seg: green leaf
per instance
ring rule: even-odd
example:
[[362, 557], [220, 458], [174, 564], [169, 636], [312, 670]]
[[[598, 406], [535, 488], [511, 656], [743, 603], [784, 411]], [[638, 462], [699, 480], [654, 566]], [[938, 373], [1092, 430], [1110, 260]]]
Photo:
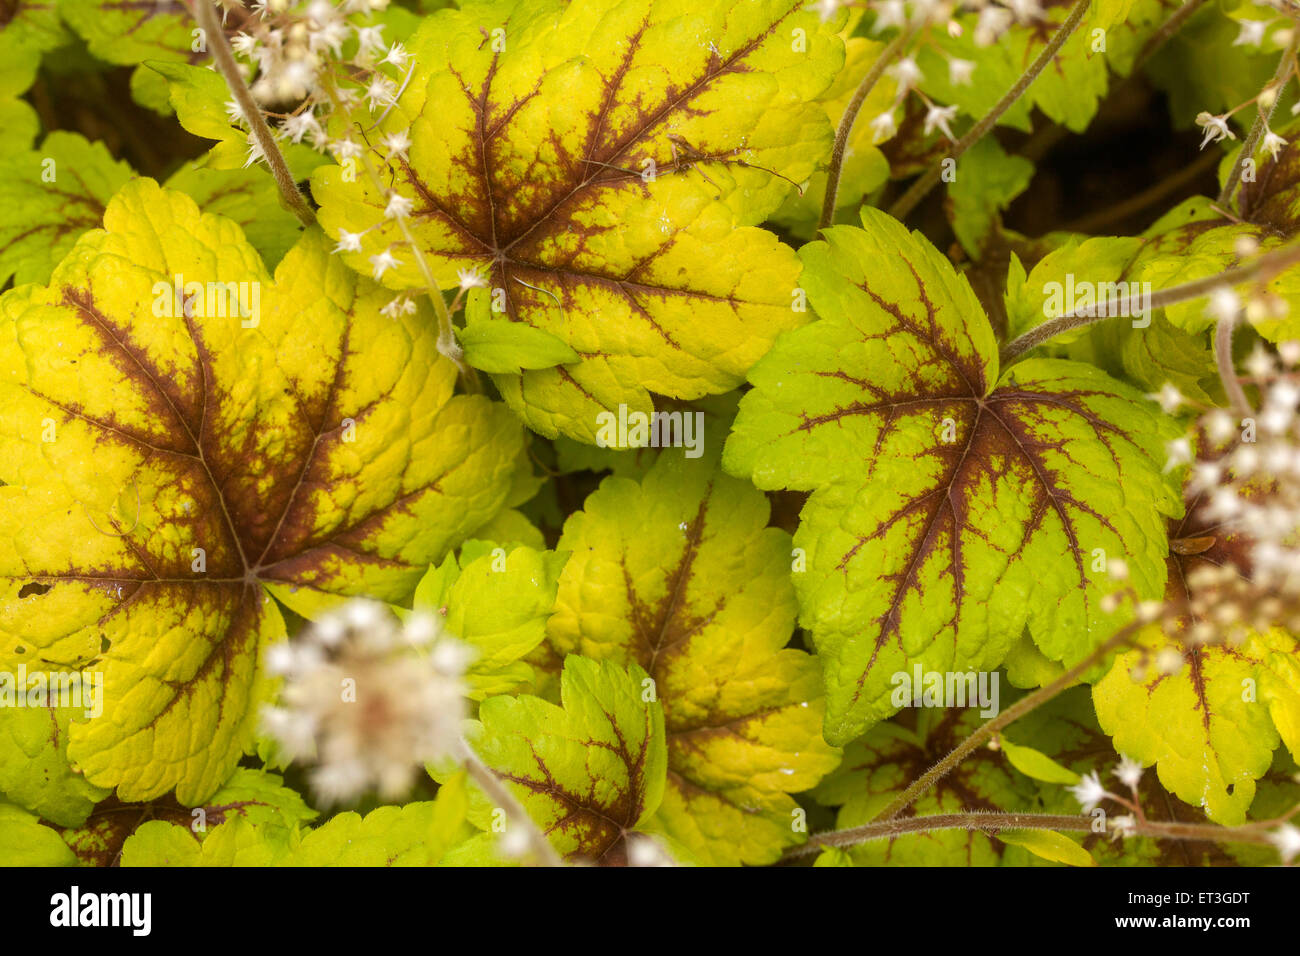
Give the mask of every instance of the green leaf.
[[[0, 297], [0, 481], [0, 669], [47, 658], [75, 668], [98, 658], [105, 686], [103, 716], [71, 724], [68, 754], [87, 779], [129, 801], [150, 799], [175, 788], [178, 801], [193, 805], [217, 789], [253, 742], [254, 711], [267, 690], [259, 664], [260, 648], [285, 634], [271, 590], [290, 607], [309, 605], [314, 596], [369, 596], [397, 602], [411, 593], [426, 569], [502, 508], [522, 451], [522, 431], [505, 408], [480, 396], [452, 396], [455, 368], [438, 355], [431, 316], [391, 318], [379, 312], [390, 296], [333, 260], [319, 231], [308, 232], [270, 277], [234, 222], [201, 214], [190, 198], [143, 179], [128, 184], [108, 206], [104, 229], [85, 234], [45, 287], [21, 286]], [[172, 287], [178, 274], [204, 294], [176, 310]]]
[[[462, 269], [484, 269], [502, 317], [555, 335], [582, 357], [578, 364], [493, 375], [502, 396], [530, 427], [550, 438], [560, 433], [591, 443], [601, 411], [652, 410], [651, 393], [687, 400], [734, 389], [780, 331], [801, 325], [808, 315], [794, 309], [798, 261], [771, 233], [757, 228], [828, 152], [833, 134], [824, 108], [815, 101], [843, 64], [843, 43], [803, 0], [730, 0], [704, 5], [676, 0], [507, 0], [439, 12], [425, 21], [410, 43], [417, 66], [397, 106], [368, 139], [410, 128], [410, 162], [377, 148], [381, 178], [416, 203], [408, 225], [440, 285], [454, 286]], [[396, 223], [383, 215], [387, 200], [368, 177], [327, 165], [312, 177], [326, 231], [365, 232], [362, 251], [343, 256], [358, 271], [371, 272], [370, 258], [395, 243], [399, 267], [382, 275], [389, 288], [422, 288], [426, 282]], [[339, 137], [352, 127], [345, 118], [332, 133]]]
[[561, 707], [534, 696], [492, 696], [480, 706], [479, 720], [470, 722], [467, 737], [484, 761], [502, 777], [563, 857], [604, 863], [625, 862], [627, 832], [644, 828], [663, 799], [667, 761], [662, 706], [648, 693], [651, 678], [636, 664], [625, 670], [617, 665], [570, 655], [565, 661], [561, 681]]
[[490, 373], [507, 373], [518, 374], [523, 369], [541, 369], [578, 362], [581, 358], [563, 340], [552, 334], [525, 324], [501, 319], [486, 319], [466, 326], [458, 335], [467, 361], [474, 367]]
[[567, 521], [558, 547], [572, 554], [564, 570], [548, 633], [557, 651], [640, 665], [649, 673], [664, 712], [670, 774], [658, 818], [664, 830], [706, 864], [769, 863], [804, 836], [792, 826], [797, 805], [788, 794], [809, 788], [838, 763], [838, 754], [818, 734], [823, 709], [817, 660], [789, 646], [796, 608], [790, 580], [791, 546], [788, 533], [768, 526], [769, 506], [761, 492], [716, 470], [716, 451], [694, 460], [665, 451], [640, 482], [612, 476]]
[[110, 197], [131, 178], [132, 172], [127, 163], [115, 161], [101, 142], [88, 142], [80, 134], [57, 131], [49, 134], [39, 148], [0, 159], [0, 287], [12, 277], [16, 285], [48, 281], [55, 266], [84, 232], [99, 225]]
[[1181, 503], [1162, 477], [1163, 445], [1179, 431], [1137, 393], [1088, 365], [1034, 358], [1000, 372], [993, 332], [968, 284], [929, 243], [880, 212], [864, 209], [865, 230], [836, 226], [801, 251], [807, 267], [801, 280], [822, 320], [784, 336], [753, 372], [723, 461], [730, 473], [749, 476], [762, 489], [812, 490], [793, 543], [806, 551], [808, 571], [794, 576], [803, 625], [813, 633], [828, 687], [825, 737], [841, 744], [895, 711], [890, 675], [921, 665], [928, 671], [978, 671], [997, 667], [1026, 626], [1048, 659], [1076, 664], [1117, 625], [1100, 603], [1110, 586], [1104, 556], [1124, 558], [1138, 593], [1156, 597], [1164, 587], [1165, 516], [1179, 513]]
[[1027, 188], [1034, 173], [1034, 164], [1023, 157], [1008, 155], [993, 136], [985, 136], [965, 152], [957, 162], [954, 180], [949, 184], [950, 216], [957, 239], [970, 256], [978, 260], [1002, 210]]
[[[876, 144], [876, 138], [869, 119], [893, 108], [896, 95], [896, 82], [886, 74], [878, 80], [861, 106], [860, 121], [855, 123], [846, 148], [837, 195], [837, 221], [856, 221], [856, 210], [866, 198], [889, 178], [890, 164]], [[817, 98], [832, 124], [837, 127], [851, 99], [885, 46], [883, 42], [857, 36], [845, 38], [845, 64], [830, 87]], [[827, 172], [819, 169], [811, 175], [801, 194], [790, 195], [772, 217], [773, 221], [802, 237], [812, 238], [821, 215], [827, 181]]]
[[[14, 699], [1, 697], [7, 703], [0, 711], [0, 791], [6, 799], [38, 814], [43, 818], [61, 826], [78, 826], [83, 823], [96, 803], [107, 795], [107, 791], [92, 785], [69, 765], [67, 755], [68, 734], [73, 708], [39, 701], [33, 706], [14, 706]], [[13, 675], [5, 674], [0, 681], [15, 683]], [[82, 716], [93, 716], [93, 707], [88, 710], [82, 707]], [[91, 703], [83, 697], [83, 704]]]
[[[186, 3], [143, 3], [138, 0], [58, 0], [59, 11], [65, 21], [86, 41], [91, 53], [100, 59], [113, 64], [132, 65], [151, 59], [164, 58], [169, 61], [195, 63], [208, 58], [207, 52], [193, 52], [197, 25]], [[238, 32], [233, 21], [227, 32]]]
[[1015, 744], [1008, 740], [1002, 740], [1001, 746], [1011, 764], [1022, 773], [1033, 779], [1052, 783], [1077, 784], [1080, 778], [1077, 773], [1061, 765], [1043, 753], [1030, 747]]
[[[1279, 743], [1284, 741], [1294, 757], [1300, 754], [1300, 640], [1281, 630], [1250, 634], [1242, 643], [1178, 644], [1183, 666], [1175, 675], [1161, 672], [1152, 656], [1173, 643], [1157, 624], [1143, 630], [1140, 647], [1117, 657], [1109, 673], [1094, 686], [1093, 693], [1099, 723], [1113, 738], [1117, 749], [1146, 764], [1155, 764], [1162, 784], [1181, 799], [1202, 809], [1210, 819], [1228, 826], [1242, 824], [1255, 796], [1257, 780], [1267, 772]], [[1207, 516], [1207, 505], [1193, 501], [1187, 517], [1171, 526], [1170, 541], [1194, 543], [1195, 547], [1173, 547], [1169, 556], [1168, 599], [1188, 601], [1187, 579], [1200, 567], [1248, 567], [1248, 543]], [[1175, 637], [1198, 623], [1190, 616], [1180, 619]]]
[[0, 800], [0, 866], [11, 867], [32, 867], [77, 866], [77, 858], [55, 830], [42, 825], [37, 817], [20, 807]]
[[[941, 30], [931, 31], [928, 43], [918, 49], [915, 60], [925, 76], [919, 87], [933, 99], [942, 103], [959, 105], [964, 113], [973, 118], [983, 117], [1020, 80], [1029, 64], [1041, 53], [1074, 6], [1063, 3], [1046, 6], [1044, 17], [1031, 23], [1014, 24], [992, 44], [982, 46], [976, 41], [978, 13], [963, 13], [952, 18], [964, 29], [956, 38]], [[1029, 132], [1031, 111], [1036, 107], [1050, 119], [1078, 133], [1087, 128], [1108, 88], [1106, 58], [1093, 50], [1090, 32], [1079, 28], [1066, 41], [1052, 61], [997, 122]], [[952, 84], [947, 63], [954, 58], [977, 63], [970, 83]]]
[[[0, 96], [23, 94], [33, 83], [43, 55], [66, 41], [68, 36], [60, 20], [59, 6], [46, 0], [10, 0], [5, 4], [3, 21], [0, 25]], [[5, 135], [10, 135], [10, 128], [4, 124]]]
[[1042, 830], [1004, 830], [997, 833], [997, 838], [1005, 843], [1023, 848], [1037, 856], [1052, 862], [1062, 863], [1074, 866], [1090, 867], [1096, 865], [1091, 855], [1075, 841], [1058, 832]]
[[478, 652], [465, 675], [472, 699], [481, 700], [492, 695], [516, 691], [533, 680], [533, 668], [522, 659], [546, 639], [546, 622], [553, 609], [559, 576], [565, 562], [565, 555], [519, 546], [508, 553], [503, 547], [467, 561], [463, 570], [458, 569], [454, 557], [449, 557], [442, 565], [431, 569], [415, 590], [415, 609], [441, 613], [447, 630]]
[[226, 170], [243, 168], [249, 155], [248, 134], [231, 123], [225, 104], [232, 98], [223, 76], [213, 71], [185, 63], [151, 60], [145, 64], [168, 80], [169, 86], [169, 100], [183, 129], [200, 137], [218, 141], [204, 159], [209, 168]]
[[[274, 179], [262, 166], [243, 169], [220, 169], [187, 163], [165, 182], [167, 188], [178, 190], [191, 196], [204, 212], [226, 216], [241, 226], [248, 241], [258, 252], [269, 268], [274, 268], [298, 239], [302, 229], [295, 215], [284, 206]], [[312, 168], [310, 156], [322, 162], [320, 155], [301, 147], [290, 147], [288, 159], [295, 174], [305, 164], [307, 170]]]

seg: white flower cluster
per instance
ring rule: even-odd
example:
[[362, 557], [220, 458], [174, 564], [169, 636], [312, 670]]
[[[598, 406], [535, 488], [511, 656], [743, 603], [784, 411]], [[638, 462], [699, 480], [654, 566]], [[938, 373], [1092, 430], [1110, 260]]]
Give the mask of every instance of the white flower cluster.
[[290, 759], [316, 763], [310, 781], [322, 804], [348, 803], [375, 789], [387, 800], [405, 797], [423, 764], [457, 755], [466, 708], [462, 675], [469, 661], [469, 647], [443, 633], [441, 618], [416, 613], [402, 623], [384, 604], [356, 599], [319, 618], [294, 642], [275, 645], [267, 652], [267, 671], [286, 679], [278, 706], [263, 708], [262, 727]]

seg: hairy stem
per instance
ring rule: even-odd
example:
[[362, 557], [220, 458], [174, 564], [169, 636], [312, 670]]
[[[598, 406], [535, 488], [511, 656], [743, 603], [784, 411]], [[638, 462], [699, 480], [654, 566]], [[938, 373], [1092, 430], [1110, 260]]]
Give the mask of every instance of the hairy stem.
[[890, 42], [875, 61], [855, 92], [838, 125], [829, 167], [822, 211], [818, 226], [819, 230], [829, 226], [834, 218], [838, 192], [848, 141], [858, 115], [867, 97], [880, 79], [888, 65], [899, 55], [915, 35], [917, 28], [913, 27], [903, 31]]
[[[461, 384], [469, 391], [479, 392], [479, 384], [476, 370], [465, 361], [463, 352], [455, 336], [453, 321], [442, 292], [420, 247], [417, 243], [404, 217], [394, 217], [406, 245], [411, 249], [425, 286], [426, 295], [434, 310], [438, 324], [437, 348], [440, 353], [448, 358], [457, 368]], [[387, 196], [390, 191], [383, 183], [371, 160], [368, 149], [361, 152], [361, 162], [372, 185], [381, 196]], [[342, 116], [346, 113], [332, 81], [323, 84], [334, 110]]]
[[1130, 77], [1136, 75], [1141, 67], [1170, 39], [1177, 33], [1191, 16], [1193, 16], [1208, 0], [1186, 0], [1180, 8], [1172, 14], [1146, 42], [1139, 53], [1129, 73]]
[[194, 5], [194, 15], [204, 33], [212, 52], [214, 61], [240, 109], [288, 206], [305, 227], [315, 224], [315, 215], [289, 170], [285, 159], [234, 58], [233, 52], [219, 20], [215, 4], [206, 0], [199, 0]]
[[1257, 102], [1257, 110], [1255, 119], [1240, 152], [1220, 193], [1217, 202], [1221, 208], [1226, 209], [1238, 185], [1245, 162], [1251, 159], [1276, 108], [1282, 88], [1289, 77], [1300, 40], [1300, 30], [1292, 29], [1292, 39], [1283, 53], [1274, 75], [1261, 92], [1272, 91], [1272, 101], [1266, 108]]
[[[947, 830], [962, 830], [994, 833], [1009, 830], [1041, 830], [1087, 832], [1093, 828], [1092, 817], [1028, 813], [996, 813], [970, 812], [921, 816], [875, 822], [856, 827], [813, 835], [806, 844], [792, 849], [784, 855], [787, 859], [810, 855], [829, 847], [841, 847], [913, 833]], [[1130, 835], [1170, 840], [1246, 843], [1266, 845], [1271, 842], [1266, 827], [1274, 826], [1273, 822], [1245, 824], [1237, 827], [1142, 820], [1134, 818]]]
[[[948, 153], [946, 158], [955, 160], [990, 131], [997, 121], [1023, 94], [1053, 59], [1061, 47], [1075, 31], [1091, 4], [1091, 0], [1077, 0], [1070, 13], [1036, 59], [996, 105], [959, 140]], [[904, 219], [940, 180], [943, 162], [931, 167], [915, 181], [912, 185], [888, 210], [889, 214], [899, 220]]]
[[1231, 407], [1239, 414], [1248, 417], [1254, 414], [1237, 374], [1232, 352], [1232, 342], [1238, 315], [1233, 315], [1219, 320], [1216, 326], [1214, 342], [1214, 354], [1219, 375]]
[[520, 803], [495, 773], [477, 756], [469, 745], [462, 740], [458, 758], [459, 762], [494, 804], [504, 810], [511, 824], [522, 828], [527, 836], [529, 849], [537, 864], [543, 866], [564, 866], [563, 862], [543, 833], [539, 830]]
[[[1264, 281], [1300, 261], [1300, 242], [1266, 252], [1247, 265], [1153, 293], [1146, 305], [1152, 310], [1192, 299], [1203, 297], [1219, 287], [1237, 285], [1253, 279]], [[1007, 364], [1029, 351], [1068, 331], [1105, 321], [1117, 314], [1132, 314], [1132, 306], [1142, 306], [1141, 295], [1127, 294], [1118, 298], [1111, 315], [1086, 315], [1075, 312], [1053, 318], [1026, 332], [1006, 345], [1002, 351], [1002, 361]]]
[[1002, 729], [1050, 700], [1074, 684], [1075, 681], [1117, 648], [1129, 640], [1142, 623], [1134, 621], [1118, 631], [1078, 664], [1068, 670], [1051, 683], [1022, 698], [1002, 713], [986, 722], [909, 786], [876, 816], [876, 821], [889, 821], [908, 807], [951, 771], [972, 752]]

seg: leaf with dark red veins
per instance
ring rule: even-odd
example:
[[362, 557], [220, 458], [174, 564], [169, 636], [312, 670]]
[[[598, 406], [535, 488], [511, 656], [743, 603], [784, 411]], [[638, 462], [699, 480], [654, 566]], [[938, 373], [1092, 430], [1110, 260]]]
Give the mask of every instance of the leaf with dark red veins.
[[[1117, 657], [1110, 672], [1092, 688], [1099, 723], [1114, 739], [1116, 748], [1145, 764], [1155, 764], [1161, 783], [1183, 800], [1200, 807], [1212, 820], [1227, 825], [1241, 825], [1254, 799], [1258, 780], [1267, 773], [1280, 742], [1285, 743], [1293, 756], [1300, 755], [1300, 639], [1280, 628], [1249, 634], [1236, 643], [1197, 644], [1168, 633], [1169, 625], [1154, 624], [1140, 634], [1140, 647]], [[1206, 499], [1189, 497], [1186, 517], [1170, 525], [1167, 596], [1172, 605], [1186, 607], [1192, 596], [1187, 582], [1199, 567], [1231, 567], [1249, 577], [1252, 542], [1208, 516]], [[1153, 662], [1160, 649], [1176, 646], [1183, 662], [1177, 673], [1167, 673]], [[1177, 620], [1177, 631], [1183, 634], [1201, 621], [1189, 610]]]
[[1178, 429], [1134, 391], [1088, 365], [1058, 360], [1027, 360], [999, 374], [994, 334], [969, 285], [927, 241], [880, 212], [864, 210], [865, 230], [836, 226], [801, 252], [806, 266], [801, 282], [822, 320], [785, 336], [755, 368], [723, 460], [729, 470], [767, 489], [812, 490], [793, 543], [807, 553], [807, 571], [793, 575], [803, 624], [811, 631], [823, 663], [827, 689], [826, 739], [841, 744], [893, 712], [891, 676], [919, 664], [932, 672], [996, 668], [1025, 627], [1049, 659], [1079, 662], [1114, 626], [1099, 602], [1109, 582], [1105, 561], [1122, 558], [1139, 593], [1158, 597], [1164, 585], [1165, 517], [1179, 512], [1179, 499], [1160, 474], [1165, 444]]
[[[553, 334], [581, 357], [568, 365], [493, 374], [504, 398], [530, 426], [550, 438], [561, 432], [592, 444], [601, 410], [650, 410], [652, 393], [687, 400], [734, 389], [779, 333], [808, 320], [794, 296], [799, 266], [793, 251], [756, 226], [772, 213], [828, 152], [833, 131], [825, 110], [814, 101], [844, 62], [836, 22], [823, 23], [803, 0], [733, 0], [704, 4], [688, 0], [521, 0], [440, 11], [410, 41], [417, 66], [395, 109], [381, 122], [362, 110], [367, 143], [410, 128], [409, 158], [374, 144], [366, 160], [379, 168], [382, 182], [415, 202], [408, 226], [439, 283], [455, 286], [463, 269], [485, 274], [498, 315]], [[345, 257], [358, 271], [371, 271], [370, 257], [390, 248], [401, 264], [381, 277], [391, 289], [424, 287], [426, 282], [396, 222], [385, 218], [386, 199], [363, 171], [332, 166], [318, 169], [312, 183], [327, 232], [364, 232], [363, 249]], [[334, 132], [339, 136], [356, 134], [351, 121]]]
[[664, 710], [670, 772], [658, 823], [704, 864], [727, 865], [771, 863], [804, 836], [792, 826], [798, 806], [790, 795], [810, 788], [838, 764], [839, 753], [820, 738], [823, 707], [817, 658], [789, 645], [797, 608], [789, 576], [792, 559], [789, 533], [768, 526], [769, 502], [756, 488], [718, 472], [716, 449], [695, 460], [666, 449], [641, 481], [608, 477], [567, 522], [558, 548], [572, 553], [564, 569], [548, 631], [556, 650], [640, 665], [649, 672]]
[[486, 763], [509, 785], [559, 853], [567, 858], [605, 864], [627, 863], [627, 837], [632, 830], [645, 829], [663, 798], [667, 763], [663, 710], [653, 694], [653, 682], [639, 666], [622, 667], [573, 655], [566, 658], [561, 676], [560, 707], [536, 696], [495, 696], [482, 702], [478, 721], [471, 722], [466, 735]]
[[396, 602], [411, 592], [429, 565], [501, 510], [522, 453], [522, 430], [506, 408], [477, 396], [452, 396], [455, 368], [437, 353], [431, 315], [391, 318], [379, 314], [390, 294], [353, 274], [329, 255], [325, 236], [311, 230], [286, 256], [272, 279], [233, 221], [200, 213], [189, 197], [136, 179], [108, 204], [104, 229], [87, 232], [55, 271], [49, 286], [19, 286], [0, 300], [0, 495], [0, 669], [89, 669], [103, 672], [102, 716], [72, 721], [67, 752], [74, 768], [127, 801], [147, 800], [173, 789], [181, 803], [198, 803], [217, 789], [252, 742], [255, 706], [264, 692], [258, 650], [285, 630], [268, 588], [301, 614], [340, 596], [365, 595]]

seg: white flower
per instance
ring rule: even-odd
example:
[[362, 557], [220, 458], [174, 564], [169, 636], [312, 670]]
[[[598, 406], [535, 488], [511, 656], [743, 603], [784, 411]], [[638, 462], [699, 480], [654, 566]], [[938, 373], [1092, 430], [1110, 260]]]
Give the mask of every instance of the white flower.
[[339, 232], [338, 242], [333, 251], [336, 253], [351, 252], [359, 252], [363, 249], [361, 241], [363, 233], [359, 232], [353, 233], [341, 228]]
[[[394, 319], [403, 314], [412, 314], [417, 311], [416, 303], [407, 296], [398, 296], [392, 300], [380, 310], [382, 314]], [[410, 629], [410, 625], [408, 621], [408, 630]]]
[[1158, 402], [1165, 413], [1171, 415], [1176, 414], [1186, 400], [1178, 388], [1173, 383], [1165, 383], [1159, 393], [1147, 396]]
[[280, 127], [281, 134], [288, 136], [293, 143], [300, 143], [305, 136], [310, 134], [314, 138], [322, 132], [320, 124], [313, 113], [305, 112], [287, 118]]
[[1256, 379], [1265, 379], [1271, 377], [1275, 371], [1275, 363], [1273, 357], [1261, 343], [1256, 342], [1254, 347], [1243, 363], [1249, 375]]
[[950, 83], [955, 86], [970, 85], [976, 62], [967, 60], [955, 58], [949, 61], [949, 75]]
[[[460, 726], [466, 712], [465, 688], [460, 679], [439, 669], [427, 644], [417, 647], [404, 627], [384, 604], [357, 600], [324, 615], [274, 660], [286, 677], [279, 705], [262, 711], [263, 728], [292, 759], [316, 762], [310, 779], [319, 799], [326, 804], [350, 802], [372, 789], [388, 800], [402, 799], [426, 762], [447, 759], [460, 751]], [[455, 640], [440, 634], [435, 647]]]
[[1267, 27], [1270, 21], [1260, 20], [1241, 20], [1239, 33], [1232, 45], [1245, 45], [1259, 47], [1263, 41]]
[[1166, 443], [1167, 462], [1164, 470], [1166, 473], [1189, 463], [1193, 460], [1193, 454], [1190, 442], [1186, 437], [1182, 437]]
[[412, 199], [403, 196], [395, 191], [390, 191], [385, 211], [386, 218], [399, 219], [409, 217], [413, 209], [414, 203]]
[[873, 118], [870, 124], [874, 142], [881, 142], [890, 138], [896, 133], [897, 129], [892, 111], [888, 111]]
[[1228, 322], [1235, 321], [1241, 309], [1241, 300], [1229, 286], [1220, 286], [1210, 294], [1205, 313], [1219, 321]]
[[1005, 8], [989, 5], [981, 10], [975, 29], [975, 41], [977, 46], [985, 47], [993, 44], [1011, 25], [1014, 18], [1012, 13]]
[[1283, 825], [1268, 835], [1268, 839], [1278, 850], [1283, 862], [1289, 864], [1300, 852], [1300, 828], [1288, 823]]
[[232, 37], [230, 41], [232, 49], [236, 54], [252, 59], [255, 55], [257, 49], [258, 41], [254, 36], [242, 32]]
[[1270, 130], [1264, 136], [1260, 147], [1265, 151], [1269, 153], [1272, 159], [1276, 161], [1280, 150], [1287, 145], [1288, 141]]
[[487, 280], [480, 270], [475, 268], [458, 269], [459, 286], [461, 290], [468, 291], [469, 289], [487, 286]]
[[246, 168], [256, 163], [265, 159], [265, 153], [260, 143], [252, 133], [248, 134], [247, 143], [248, 154], [243, 165]]
[[411, 56], [400, 42], [395, 42], [390, 48], [381, 62], [393, 65], [399, 68], [403, 68]]
[[1227, 125], [1226, 116], [1217, 116], [1203, 110], [1196, 118], [1196, 124], [1206, 131], [1200, 147], [1202, 151], [1208, 144], [1226, 139], [1235, 139], [1236, 137]]
[[880, 33], [892, 27], [903, 27], [906, 23], [907, 19], [905, 6], [903, 0], [884, 0], [876, 7], [876, 17], [873, 32]]
[[373, 26], [361, 27], [357, 29], [356, 33], [359, 46], [359, 55], [363, 58], [382, 49], [383, 45], [382, 35], [383, 24]]
[[840, 5], [839, 0], [816, 0], [808, 8], [817, 11], [819, 17], [822, 22], [827, 22], [834, 16]]
[[246, 117], [242, 107], [237, 101], [231, 100], [226, 102], [225, 107], [226, 115], [231, 123], [241, 125], [246, 122]]
[[1043, 18], [1044, 13], [1038, 0], [1006, 0], [1008, 6], [1018, 22], [1025, 23]]
[[1121, 760], [1115, 771], [1115, 776], [1126, 786], [1131, 790], [1136, 790], [1139, 784], [1144, 771], [1143, 764], [1125, 755], [1121, 755]]
[[370, 104], [370, 108], [372, 112], [379, 106], [388, 106], [395, 103], [397, 88], [395, 82], [380, 74], [375, 74], [366, 90], [366, 97]]
[[923, 74], [912, 57], [906, 57], [886, 68], [886, 73], [895, 79], [900, 94], [916, 86], [923, 78]]
[[637, 834], [632, 834], [627, 839], [627, 862], [629, 866], [638, 867], [672, 867], [675, 863], [658, 841], [650, 837]]
[[332, 141], [329, 146], [337, 161], [341, 163], [360, 157], [364, 151], [361, 146], [349, 138]]
[[1109, 823], [1113, 839], [1123, 839], [1131, 837], [1136, 834], [1136, 819], [1131, 813], [1110, 818]]
[[936, 128], [940, 129], [949, 140], [955, 140], [949, 125], [959, 109], [955, 104], [943, 107], [931, 105], [928, 110], [924, 122], [924, 134], [928, 135]]
[[399, 267], [400, 261], [392, 254], [391, 250], [386, 250], [379, 254], [370, 256], [369, 260], [373, 268], [372, 277], [378, 280], [389, 269]]
[[390, 156], [406, 158], [411, 142], [408, 130], [400, 130], [383, 136], [384, 145]]
[[1081, 805], [1084, 813], [1089, 813], [1098, 806], [1102, 800], [1110, 796], [1102, 784], [1096, 771], [1092, 771], [1082, 777], [1079, 783], [1068, 788]]

